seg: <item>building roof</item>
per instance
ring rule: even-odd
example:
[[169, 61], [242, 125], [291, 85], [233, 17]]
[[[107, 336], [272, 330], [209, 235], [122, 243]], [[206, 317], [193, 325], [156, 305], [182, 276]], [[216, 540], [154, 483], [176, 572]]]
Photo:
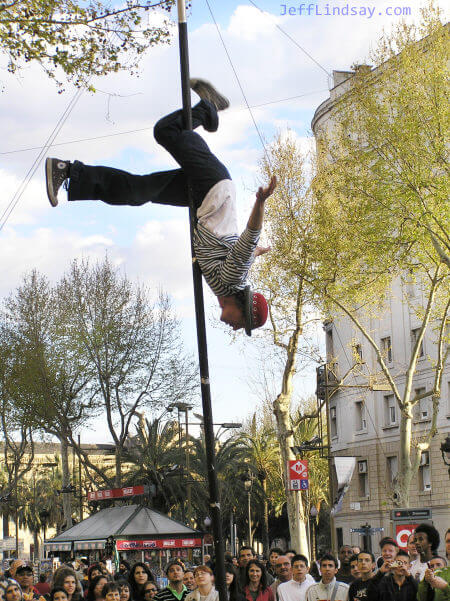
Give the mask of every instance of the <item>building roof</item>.
[[123, 506], [106, 508], [93, 515], [48, 541], [48, 543], [60, 543], [76, 541], [85, 541], [104, 540], [110, 536], [118, 537], [155, 537], [168, 535], [172, 537], [176, 535], [184, 537], [199, 534], [197, 531], [153, 509], [139, 505], [129, 505]]

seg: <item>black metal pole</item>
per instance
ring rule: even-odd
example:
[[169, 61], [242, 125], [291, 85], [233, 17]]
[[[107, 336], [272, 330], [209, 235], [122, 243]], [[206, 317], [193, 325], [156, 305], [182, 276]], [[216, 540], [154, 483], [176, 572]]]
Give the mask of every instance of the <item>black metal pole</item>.
[[[198, 349], [205, 438], [206, 455], [207, 459], [210, 508], [213, 530], [216, 565], [215, 584], [218, 591], [220, 601], [227, 601], [227, 595], [225, 577], [225, 563], [221, 515], [217, 475], [215, 463], [215, 453], [213, 421], [210, 388], [203, 292], [201, 272], [195, 257], [193, 245], [193, 236], [195, 224], [195, 213], [191, 189], [188, 183], [188, 190], [192, 261], [193, 265], [193, 277]], [[188, 36], [185, 6], [185, 0], [177, 0], [178, 12], [179, 40], [184, 124], [186, 129], [192, 129], [192, 119], [190, 93], [189, 76]]]

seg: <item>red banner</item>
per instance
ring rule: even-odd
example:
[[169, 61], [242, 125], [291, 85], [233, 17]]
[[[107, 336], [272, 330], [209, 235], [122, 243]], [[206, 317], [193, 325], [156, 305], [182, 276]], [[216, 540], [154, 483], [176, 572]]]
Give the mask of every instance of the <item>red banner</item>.
[[145, 486], [132, 486], [129, 487], [114, 489], [94, 491], [88, 492], [88, 501], [130, 497], [145, 494]]
[[409, 523], [399, 524], [397, 523], [395, 526], [395, 534], [397, 543], [402, 550], [407, 550], [407, 542], [410, 535], [414, 532], [415, 528], [417, 528], [418, 524], [407, 524]]
[[166, 539], [144, 540], [116, 540], [116, 547], [118, 551], [135, 550], [162, 549], [175, 548], [183, 548], [202, 547], [202, 538], [185, 538], [183, 539]]

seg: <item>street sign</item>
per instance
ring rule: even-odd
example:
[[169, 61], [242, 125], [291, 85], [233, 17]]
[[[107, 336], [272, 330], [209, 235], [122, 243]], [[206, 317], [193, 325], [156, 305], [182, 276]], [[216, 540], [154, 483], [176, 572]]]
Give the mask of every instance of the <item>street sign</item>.
[[408, 539], [418, 525], [418, 524], [407, 523], [395, 524], [395, 533], [396, 541], [400, 548], [407, 551], [407, 543]]
[[350, 528], [350, 533], [356, 533], [364, 535], [372, 535], [378, 532], [383, 532], [384, 528], [380, 527], [368, 528], [362, 527], [360, 528]]
[[396, 521], [409, 520], [413, 519], [414, 520], [430, 520], [432, 517], [432, 513], [431, 509], [417, 508], [419, 509], [398, 509], [392, 510], [391, 514], [392, 520]]
[[309, 488], [308, 471], [308, 464], [307, 460], [288, 460], [288, 469], [289, 491], [307, 490]]
[[109, 489], [96, 491], [92, 491], [88, 492], [88, 501], [101, 500], [106, 500], [120, 498], [126, 498], [134, 496], [143, 495], [147, 493], [146, 487], [142, 485], [143, 486], [134, 486], [122, 488], [114, 489]]
[[202, 538], [186, 538], [182, 539], [176, 538], [178, 539], [165, 539], [143, 540], [116, 540], [116, 547], [118, 551], [148, 550], [155, 549], [165, 549], [188, 548], [201, 547], [202, 543]]

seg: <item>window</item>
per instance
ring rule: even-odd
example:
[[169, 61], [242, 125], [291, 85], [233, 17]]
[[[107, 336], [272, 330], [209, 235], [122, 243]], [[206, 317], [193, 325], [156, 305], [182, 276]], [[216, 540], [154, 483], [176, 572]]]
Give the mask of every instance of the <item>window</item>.
[[358, 431], [362, 431], [367, 429], [366, 418], [366, 413], [364, 401], [359, 401], [355, 403], [355, 429]]
[[[413, 348], [419, 336], [420, 330], [420, 328], [416, 328], [411, 330], [411, 347]], [[423, 339], [420, 345], [418, 357], [420, 358], [424, 356], [424, 352]]]
[[397, 425], [397, 412], [396, 401], [394, 396], [395, 395], [391, 394], [384, 397], [384, 407], [385, 427], [394, 426], [392, 425]]
[[398, 457], [396, 456], [389, 456], [391, 457], [387, 457], [387, 465], [388, 481], [388, 485], [393, 484], [397, 476], [398, 472]]
[[429, 455], [429, 451], [423, 451], [421, 455], [418, 478], [419, 482], [419, 491], [427, 492], [431, 492], [431, 475]]
[[368, 474], [367, 471], [367, 460], [358, 461], [358, 476], [359, 496], [366, 498], [369, 496]]
[[393, 358], [392, 351], [391, 336], [386, 336], [388, 337], [381, 338], [381, 345], [380, 343], [381, 348], [381, 352], [387, 363], [392, 363]]
[[[423, 420], [427, 420], [431, 418], [431, 401], [430, 397], [426, 397], [419, 400], [414, 407], [414, 419], [417, 421]], [[414, 390], [414, 396], [418, 396], [426, 392], [426, 387], [419, 387]]]
[[333, 335], [332, 324], [330, 324], [326, 329], [326, 348], [327, 356], [330, 358], [334, 357], [334, 348]]
[[330, 407], [330, 433], [332, 438], [338, 437], [337, 436], [337, 414], [336, 407]]

